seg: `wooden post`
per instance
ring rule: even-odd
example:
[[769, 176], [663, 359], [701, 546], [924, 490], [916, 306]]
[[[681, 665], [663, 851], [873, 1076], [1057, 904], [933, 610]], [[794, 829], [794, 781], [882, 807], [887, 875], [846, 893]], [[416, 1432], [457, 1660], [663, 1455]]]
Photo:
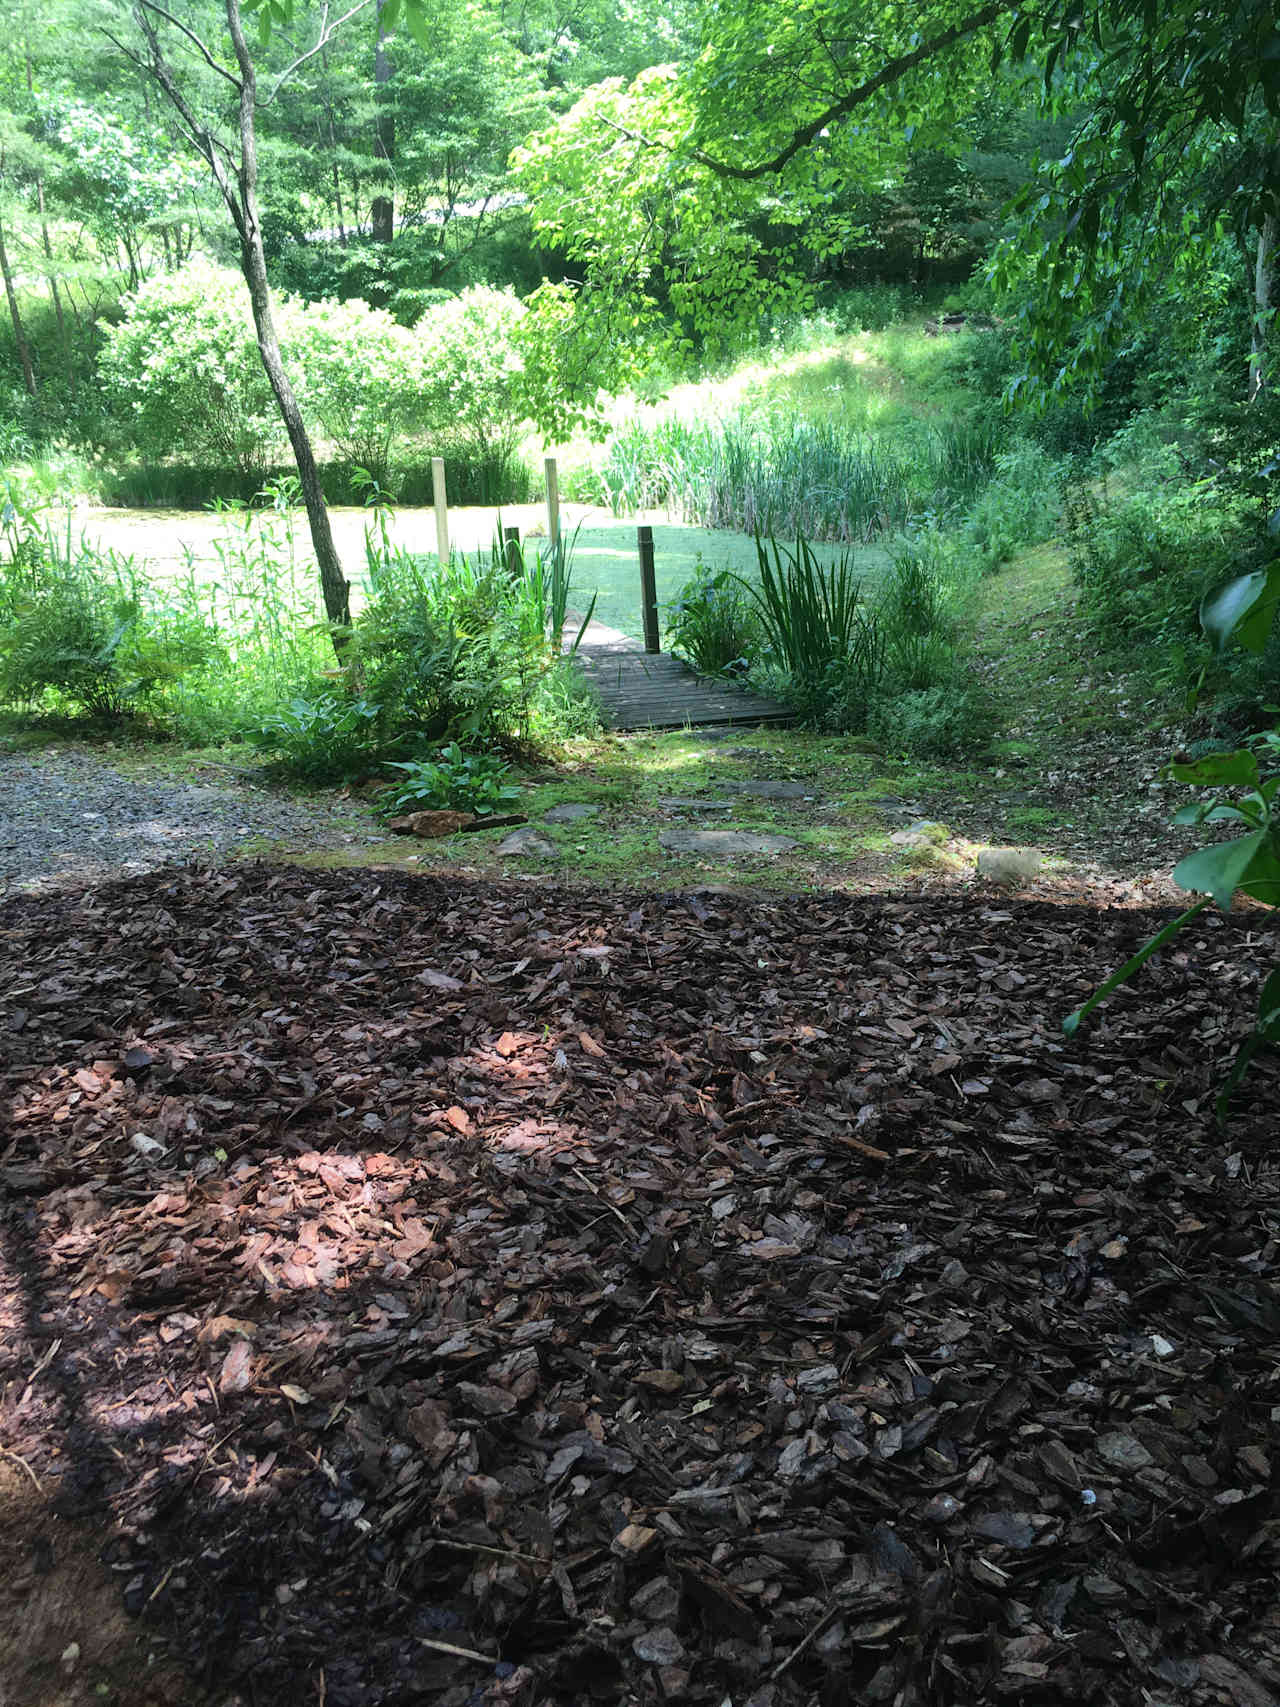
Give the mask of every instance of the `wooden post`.
[[544, 461], [549, 544], [552, 552], [557, 549], [560, 539], [560, 507], [557, 459], [553, 456], [547, 456]]
[[503, 528], [504, 552], [507, 570], [513, 579], [518, 578], [522, 571], [522, 555], [520, 543], [520, 534], [518, 526], [508, 526]]
[[642, 612], [645, 653], [658, 654], [660, 650], [653, 535], [651, 525], [640, 525], [637, 529], [637, 541], [640, 564]]
[[433, 495], [436, 519], [437, 551], [440, 567], [447, 570], [450, 559], [450, 546], [444, 458], [436, 457], [431, 460]]

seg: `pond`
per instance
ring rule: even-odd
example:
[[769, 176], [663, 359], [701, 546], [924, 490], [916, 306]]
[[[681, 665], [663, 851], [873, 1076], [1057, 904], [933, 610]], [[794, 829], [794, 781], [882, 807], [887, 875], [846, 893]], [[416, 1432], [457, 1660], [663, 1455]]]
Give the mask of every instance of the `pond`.
[[[601, 507], [562, 505], [562, 529], [572, 546], [573, 606], [584, 609], [593, 591], [597, 592], [596, 621], [635, 637], [641, 633], [639, 574], [635, 527], [642, 521], [653, 525], [657, 590], [660, 603], [672, 599], [701, 562], [714, 570], [729, 568], [754, 579], [756, 564], [755, 543], [749, 535], [670, 522], [660, 512], [619, 519]], [[156, 570], [178, 572], [192, 565], [202, 574], [216, 575], [220, 567], [218, 544], [227, 537], [229, 517], [205, 511], [94, 508], [77, 513], [75, 525], [86, 538]], [[487, 550], [500, 526], [517, 526], [531, 547], [545, 546], [547, 519], [543, 506], [531, 503], [498, 510], [489, 506], [449, 510], [452, 548], [468, 554]], [[353, 587], [359, 587], [370, 511], [337, 507], [329, 510], [335, 542]], [[393, 543], [408, 551], [435, 557], [436, 525], [434, 509], [405, 507], [394, 510], [388, 522]], [[283, 518], [264, 512], [283, 527], [287, 519], [294, 551], [301, 563], [311, 558], [306, 517], [300, 509]], [[853, 560], [870, 584], [881, 575], [889, 559], [883, 547], [858, 546]], [[815, 547], [825, 562], [837, 558], [842, 548], [836, 544]]]

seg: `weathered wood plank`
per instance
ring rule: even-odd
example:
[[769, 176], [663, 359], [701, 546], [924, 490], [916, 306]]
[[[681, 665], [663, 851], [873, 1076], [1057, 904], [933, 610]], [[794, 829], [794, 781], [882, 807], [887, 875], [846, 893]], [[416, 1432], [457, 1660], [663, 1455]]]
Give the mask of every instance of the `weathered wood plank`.
[[580, 646], [576, 655], [582, 673], [595, 689], [610, 727], [622, 730], [727, 724], [788, 723], [794, 720], [788, 709], [778, 702], [733, 687], [717, 679], [699, 677], [688, 664], [668, 654], [646, 654], [630, 643], [609, 642], [593, 644], [589, 641]]

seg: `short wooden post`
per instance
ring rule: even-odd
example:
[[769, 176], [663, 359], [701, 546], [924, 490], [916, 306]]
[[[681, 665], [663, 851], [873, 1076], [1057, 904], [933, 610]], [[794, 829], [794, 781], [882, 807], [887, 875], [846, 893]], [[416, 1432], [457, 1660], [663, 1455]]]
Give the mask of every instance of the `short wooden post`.
[[436, 519], [437, 551], [440, 567], [447, 568], [450, 560], [450, 546], [444, 458], [436, 457], [431, 460], [433, 496]]
[[504, 552], [506, 567], [512, 578], [518, 578], [522, 572], [523, 565], [519, 530], [518, 526], [508, 526], [503, 528]]
[[548, 534], [550, 549], [554, 552], [559, 545], [560, 537], [560, 506], [557, 459], [553, 456], [547, 456], [544, 461], [548, 526]]
[[653, 534], [651, 525], [640, 525], [637, 529], [637, 541], [640, 564], [642, 613], [645, 653], [658, 654], [660, 649]]

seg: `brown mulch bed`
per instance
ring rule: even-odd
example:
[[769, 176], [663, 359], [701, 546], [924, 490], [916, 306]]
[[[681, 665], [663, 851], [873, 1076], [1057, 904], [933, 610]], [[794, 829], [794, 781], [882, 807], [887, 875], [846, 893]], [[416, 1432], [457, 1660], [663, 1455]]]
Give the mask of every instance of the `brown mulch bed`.
[[76, 897], [31, 898], [0, 909], [4, 1336], [0, 1340], [0, 1444], [53, 1494], [59, 1521], [111, 1526], [103, 1557], [150, 1644], [220, 1701], [350, 1707], [497, 1702], [888, 1703], [1273, 1703], [1280, 1692], [1280, 1506], [1276, 1492], [1280, 1071], [1264, 1060], [1226, 1130], [1214, 1126], [1213, 1095], [1280, 937], [1257, 919], [1204, 918], [1077, 1042], [1062, 1039], [1060, 1015], [1150, 932], [1157, 914], [969, 898], [634, 896], [243, 866], [162, 872]]

